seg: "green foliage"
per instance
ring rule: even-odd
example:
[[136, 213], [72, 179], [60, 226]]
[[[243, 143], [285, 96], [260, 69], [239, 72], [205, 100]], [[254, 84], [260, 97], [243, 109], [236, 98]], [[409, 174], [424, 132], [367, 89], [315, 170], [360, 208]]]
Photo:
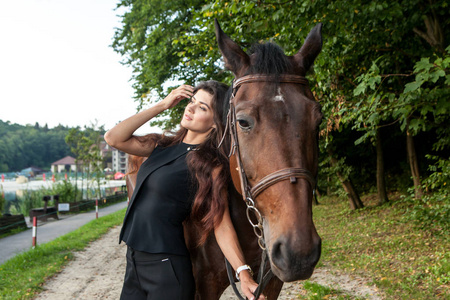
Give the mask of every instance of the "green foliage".
[[[439, 161], [440, 168], [445, 170], [445, 165], [449, 165], [449, 157], [444, 154], [450, 149], [450, 114], [450, 47], [448, 47], [443, 54], [435, 54], [431, 57], [423, 57], [415, 63], [413, 72], [406, 77], [414, 79], [401, 86], [390, 85], [386, 79], [400, 75], [382, 76], [376, 60], [368, 72], [358, 77], [359, 84], [354, 91], [354, 96], [368, 95], [370, 102], [364, 105], [364, 97], [360, 98], [361, 102], [357, 105], [358, 114], [354, 114], [355, 118], [353, 128], [365, 132], [354, 144], [359, 144], [370, 138], [372, 142], [378, 129], [388, 121], [399, 124], [400, 131], [415, 135], [424, 131], [430, 136], [435, 135], [427, 149], [424, 155], [431, 164], [431, 157]], [[436, 191], [432, 197], [427, 196], [420, 202], [415, 204], [413, 211], [414, 219], [418, 219], [422, 223], [427, 219], [426, 225], [431, 225], [434, 220], [439, 223], [448, 216], [448, 205], [439, 205], [442, 201], [438, 199], [449, 190], [443, 185], [438, 183], [442, 180], [449, 180], [446, 176], [437, 175], [437, 166], [429, 165], [427, 170], [430, 175], [426, 180], [425, 189], [440, 187], [441, 191]]]
[[[447, 130], [440, 130], [449, 123], [450, 102], [448, 100], [450, 96], [450, 46], [442, 56], [435, 54], [433, 58], [423, 57], [415, 63], [413, 72], [407, 76], [415, 79], [405, 84], [402, 93], [384, 80], [392, 76], [382, 75], [375, 60], [368, 72], [358, 77], [359, 84], [354, 91], [355, 96], [364, 95], [371, 91], [369, 105], [357, 104], [359, 112], [355, 121], [355, 128], [366, 130], [371, 127], [371, 134], [385, 121], [394, 118], [395, 122], [399, 122], [402, 131], [409, 130], [415, 134], [421, 131], [429, 131], [434, 128], [438, 128], [440, 136], [438, 140], [439, 144], [435, 148], [442, 149], [450, 145], [450, 137]], [[369, 132], [359, 140], [361, 140], [370, 134]], [[383, 85], [389, 85], [387, 90]], [[360, 99], [365, 102], [365, 98]]]
[[[81, 166], [82, 177], [87, 179], [87, 191], [90, 191], [92, 187], [96, 185], [96, 192], [89, 196], [100, 198], [100, 182], [103, 171], [103, 161], [100, 149], [100, 144], [103, 138], [102, 137], [105, 131], [103, 126], [97, 127], [96, 123], [89, 126], [85, 126], [83, 130], [79, 128], [71, 128], [65, 139], [66, 143], [70, 146], [71, 151], [76, 155], [77, 175], [78, 177], [78, 168]], [[77, 193], [77, 187], [75, 187], [75, 198], [78, 198]]]
[[21, 196], [17, 196], [17, 200], [19, 204], [20, 211], [15, 211], [13, 210], [18, 208], [15, 205], [11, 211], [14, 214], [22, 214], [25, 216], [29, 216], [29, 211], [33, 208], [45, 207], [44, 206], [44, 201], [42, 201], [44, 195], [49, 195], [49, 194], [47, 189], [34, 190], [26, 189], [27, 190], [23, 190], [23, 194]]
[[[280, 45], [287, 55], [293, 55], [299, 50], [309, 30], [318, 22], [323, 22], [323, 50], [316, 60], [313, 71], [308, 77], [312, 91], [321, 104], [325, 119], [322, 124], [320, 146], [324, 153], [330, 147], [339, 159], [345, 159], [346, 169], [364, 193], [375, 187], [376, 166], [374, 152], [377, 130], [383, 128], [385, 138], [390, 143], [383, 143], [385, 148], [398, 150], [388, 152], [386, 167], [387, 185], [405, 191], [410, 183], [403, 178], [410, 178], [403, 142], [406, 130], [415, 135], [418, 142], [417, 157], [422, 158], [429, 154], [438, 155], [447, 150], [450, 140], [448, 102], [448, 53], [445, 42], [450, 40], [450, 17], [447, 0], [432, 1], [414, 0], [390, 1], [386, 0], [366, 1], [357, 0], [317, 1], [255, 1], [251, 0], [209, 1], [177, 1], [161, 2], [150, 0], [128, 0], [120, 2], [119, 6], [126, 9], [122, 19], [122, 28], [117, 29], [113, 45], [114, 49], [123, 55], [125, 63], [134, 68], [135, 97], [139, 107], [148, 102], [153, 103], [166, 95], [168, 86], [173, 79], [192, 84], [208, 78], [230, 83], [233, 77], [230, 72], [223, 70], [223, 63], [215, 40], [213, 20], [217, 18], [226, 33], [247, 51], [253, 43], [272, 41]], [[156, 123], [164, 128], [174, 128], [181, 116], [181, 107], [160, 116]], [[321, 171], [318, 178], [334, 176], [332, 167], [325, 172]], [[428, 175], [427, 161], [423, 160], [420, 171]], [[321, 155], [321, 165], [327, 167], [327, 155]]]
[[129, 0], [119, 2], [118, 8], [127, 8], [123, 15], [122, 28], [118, 28], [114, 37], [113, 47], [118, 52], [123, 55], [125, 64], [132, 66], [134, 72], [133, 79], [133, 86], [136, 91], [136, 98], [140, 105], [151, 97], [163, 95], [163, 82], [179, 78], [184, 81], [188, 81], [188, 77], [195, 78], [195, 70], [183, 73], [187, 70], [184, 66], [190, 62], [179, 54], [184, 48], [176, 41], [186, 35], [196, 35], [201, 29], [196, 26], [190, 26], [193, 18], [193, 12], [200, 9], [207, 1], [192, 0], [187, 1]]
[[44, 207], [44, 201], [42, 200], [45, 195], [60, 195], [59, 202], [73, 202], [81, 200], [81, 194], [76, 195], [76, 190], [75, 185], [69, 181], [62, 180], [64, 181], [59, 181], [53, 184], [51, 188], [41, 188], [37, 190], [26, 189], [22, 190], [22, 194], [17, 197], [17, 205], [11, 207], [11, 213], [16, 214], [22, 214], [25, 216], [29, 216], [29, 211], [33, 208]]
[[7, 122], [0, 121], [0, 172], [17, 172], [31, 166], [35, 166], [44, 169], [50, 169], [51, 163], [64, 157], [71, 154], [69, 147], [63, 142], [69, 128], [62, 126], [58, 126], [49, 130], [47, 126], [43, 127], [28, 125], [24, 126]]
[[68, 203], [72, 202], [76, 202], [82, 200], [81, 193], [77, 193], [75, 184], [67, 180], [61, 180], [63, 181], [59, 181], [52, 185], [52, 188], [47, 191], [51, 195], [58, 195], [60, 196], [59, 201], [62, 202]]
[[441, 159], [437, 157], [430, 156], [429, 158], [435, 161], [435, 164], [431, 164], [429, 167], [432, 172], [430, 176], [424, 181], [423, 189], [429, 193], [418, 200], [411, 196], [406, 198], [405, 201], [411, 205], [406, 214], [405, 217], [414, 222], [419, 228], [431, 230], [437, 234], [447, 234], [450, 230], [450, 197], [450, 159]]

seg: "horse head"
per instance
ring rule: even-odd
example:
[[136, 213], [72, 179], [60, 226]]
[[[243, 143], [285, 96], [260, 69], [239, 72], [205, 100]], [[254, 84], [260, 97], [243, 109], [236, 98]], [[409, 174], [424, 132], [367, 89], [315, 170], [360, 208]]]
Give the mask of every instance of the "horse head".
[[[248, 183], [248, 187], [253, 187], [255, 205], [262, 217], [264, 240], [273, 273], [284, 282], [305, 279], [310, 277], [320, 257], [321, 249], [321, 240], [315, 228], [312, 218], [312, 200], [318, 168], [318, 128], [322, 118], [321, 107], [314, 97], [304, 77], [322, 48], [321, 24], [316, 25], [309, 34], [300, 50], [294, 56], [286, 56], [278, 45], [268, 43], [255, 45], [249, 55], [224, 33], [216, 20], [216, 38], [226, 66], [236, 77], [230, 102], [235, 112], [235, 129], [240, 165]], [[231, 171], [236, 188], [242, 193], [246, 186], [240, 184], [237, 175], [235, 158], [230, 158]]]

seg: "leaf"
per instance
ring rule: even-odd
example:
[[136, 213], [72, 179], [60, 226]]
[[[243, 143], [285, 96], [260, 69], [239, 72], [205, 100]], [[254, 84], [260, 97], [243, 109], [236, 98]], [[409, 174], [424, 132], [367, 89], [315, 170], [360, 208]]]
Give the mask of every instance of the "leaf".
[[450, 65], [450, 57], [448, 57], [444, 59], [442, 63], [442, 67], [445, 68], [449, 67]]
[[370, 136], [370, 132], [366, 132], [365, 134], [354, 142], [355, 145], [358, 145], [362, 143]]
[[418, 71], [424, 70], [428, 71], [429, 69], [433, 67], [433, 64], [429, 62], [429, 58], [427, 56], [426, 58], [422, 58], [419, 62], [416, 63], [414, 70], [416, 72], [420, 72]]
[[378, 123], [379, 115], [378, 113], [375, 113], [371, 114], [367, 121], [369, 123], [377, 124]]
[[361, 94], [364, 94], [367, 86], [365, 82], [360, 83], [354, 90], [353, 93], [354, 96], [357, 96]]
[[415, 91], [421, 86], [423, 82], [419, 82], [415, 81], [410, 83], [409, 83], [405, 85], [405, 89], [404, 89], [403, 93], [407, 93]]
[[446, 75], [444, 70], [440, 69], [437, 70], [437, 71], [430, 73], [430, 80], [434, 83], [436, 83], [439, 79], [441, 77], [445, 77], [445, 75]]
[[420, 128], [422, 121], [418, 119], [411, 119], [409, 124], [409, 128], [414, 131], [418, 131]]
[[381, 76], [377, 75], [377, 76], [369, 78], [368, 82], [370, 87], [370, 88], [374, 90], [376, 88], [376, 84], [379, 84], [381, 81]]

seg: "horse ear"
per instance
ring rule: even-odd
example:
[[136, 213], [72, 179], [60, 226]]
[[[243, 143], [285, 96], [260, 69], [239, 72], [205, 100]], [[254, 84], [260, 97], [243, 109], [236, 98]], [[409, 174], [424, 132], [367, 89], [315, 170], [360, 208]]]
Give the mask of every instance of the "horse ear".
[[304, 43], [300, 50], [294, 56], [294, 60], [298, 65], [299, 67], [303, 68], [306, 73], [309, 69], [320, 52], [322, 48], [322, 37], [321, 33], [322, 27], [322, 23], [318, 23], [310, 32], [306, 38]]
[[216, 18], [215, 21], [215, 32], [218, 45], [224, 59], [225, 67], [233, 72], [236, 77], [240, 77], [244, 71], [248, 68], [250, 59], [248, 55], [242, 50], [238, 44], [237, 44], [226, 35], [220, 27], [220, 26]]

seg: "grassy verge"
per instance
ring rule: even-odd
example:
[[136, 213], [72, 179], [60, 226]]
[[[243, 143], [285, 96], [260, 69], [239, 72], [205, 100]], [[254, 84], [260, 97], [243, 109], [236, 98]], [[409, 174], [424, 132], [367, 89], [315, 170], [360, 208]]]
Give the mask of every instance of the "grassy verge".
[[121, 224], [125, 213], [126, 209], [119, 211], [92, 221], [76, 230], [59, 238], [16, 256], [6, 262], [0, 266], [0, 299], [31, 299], [35, 293], [41, 291], [44, 281], [60, 271], [64, 265], [68, 263], [73, 256], [72, 252], [84, 249], [89, 243], [97, 239], [107, 232], [109, 228]]
[[[392, 202], [382, 206], [375, 206], [371, 198], [363, 199], [367, 208], [351, 212], [346, 201], [329, 198], [321, 198], [321, 205], [314, 207], [314, 218], [317, 229], [323, 240], [323, 254], [318, 266], [325, 265], [367, 278], [385, 294], [387, 299], [448, 299], [450, 292], [450, 239], [448, 232], [439, 232], [439, 227], [430, 227], [426, 229], [420, 229], [405, 218], [405, 213], [409, 208], [407, 203], [395, 200], [392, 196]], [[106, 233], [109, 228], [122, 222], [125, 210], [95, 220], [69, 234], [17, 256], [0, 266], [0, 299], [31, 299], [35, 293], [40, 291], [45, 280], [58, 272], [72, 257], [72, 252], [84, 249], [88, 244]], [[306, 281], [303, 286], [305, 291], [303, 295], [298, 295], [298, 299], [359, 299], [337, 290]]]
[[[426, 229], [420, 229], [405, 218], [405, 213], [409, 208], [406, 203], [394, 199], [388, 205], [376, 206], [370, 198], [363, 199], [367, 208], [356, 211], [350, 211], [346, 201], [329, 198], [323, 198], [319, 206], [314, 207], [314, 218], [317, 229], [323, 240], [323, 251], [320, 263], [343, 270], [350, 274], [356, 274], [367, 278], [383, 292], [388, 299], [448, 299], [450, 292], [450, 241], [448, 233], [439, 231], [439, 227], [430, 227]], [[325, 291], [326, 299], [348, 299], [346, 298], [336, 298], [331, 295], [340, 294], [333, 291]], [[323, 299], [317, 298], [312, 296], [307, 299]], [[313, 290], [312, 295], [320, 293]], [[314, 288], [306, 286], [310, 291]], [[323, 291], [320, 287], [313, 287]]]
[[352, 299], [350, 300], [365, 299], [351, 296], [346, 294], [338, 289], [331, 288], [320, 285], [316, 283], [314, 283], [307, 281], [302, 284], [304, 293], [302, 295], [298, 295], [297, 299], [306, 300], [321, 300], [326, 299], [343, 300], [347, 300]]
[[17, 234], [23, 231], [28, 230], [28, 228], [16, 228], [6, 233], [0, 234], [0, 239], [9, 236], [16, 234]]

